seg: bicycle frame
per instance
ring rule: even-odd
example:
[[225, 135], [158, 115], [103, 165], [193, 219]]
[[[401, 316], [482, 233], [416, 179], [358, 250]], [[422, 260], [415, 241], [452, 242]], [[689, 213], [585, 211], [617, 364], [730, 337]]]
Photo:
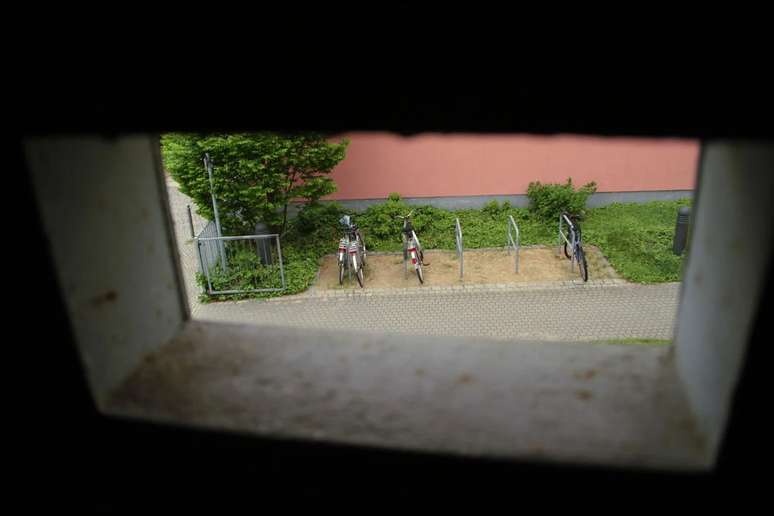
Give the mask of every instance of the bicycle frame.
[[358, 230], [350, 227], [346, 229], [345, 236], [340, 239], [338, 250], [338, 264], [347, 268], [348, 272], [348, 279], [351, 279], [351, 275], [353, 271], [357, 274], [358, 270], [362, 267], [364, 262], [363, 257], [362, 241]]
[[[577, 249], [581, 244], [581, 243], [578, 233], [578, 229], [566, 214], [562, 213], [559, 220], [559, 252], [561, 255], [562, 240], [567, 243], [572, 251], [570, 261], [570, 270], [574, 270], [574, 265], [577, 260]], [[565, 236], [562, 232], [562, 227], [563, 221], [568, 227], [568, 236]]]
[[412, 229], [411, 238], [407, 243], [407, 250], [410, 256], [412, 264], [416, 270], [421, 265], [419, 262], [418, 253], [422, 250], [421, 245], [418, 238]]
[[406, 227], [410, 224], [410, 219], [406, 218], [403, 225], [404, 231], [403, 230], [404, 250], [405, 252], [404, 259], [410, 259], [415, 270], [420, 268], [421, 264], [418, 253], [423, 252], [420, 241], [412, 227], [411, 230], [410, 237], [407, 237]]

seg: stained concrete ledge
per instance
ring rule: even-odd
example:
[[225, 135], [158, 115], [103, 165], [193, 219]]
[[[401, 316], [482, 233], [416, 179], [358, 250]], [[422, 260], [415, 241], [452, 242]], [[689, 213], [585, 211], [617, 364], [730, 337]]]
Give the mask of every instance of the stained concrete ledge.
[[709, 469], [709, 459], [680, 388], [668, 347], [630, 346], [584, 343], [520, 342], [442, 337], [382, 335], [192, 321], [168, 346], [148, 357], [113, 394], [105, 410], [109, 415], [264, 435], [474, 456], [691, 471]]

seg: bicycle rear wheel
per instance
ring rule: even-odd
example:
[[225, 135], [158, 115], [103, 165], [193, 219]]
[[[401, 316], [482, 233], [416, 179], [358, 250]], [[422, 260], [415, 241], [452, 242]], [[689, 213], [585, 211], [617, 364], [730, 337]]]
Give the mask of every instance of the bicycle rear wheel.
[[423, 284], [424, 283], [424, 279], [423, 272], [421, 264], [418, 264], [416, 271], [418, 278], [421, 284]]
[[567, 258], [570, 259], [572, 258], [572, 254], [568, 251], [568, 245], [566, 241], [564, 244], [564, 253]]
[[588, 279], [588, 268], [587, 263], [584, 252], [582, 247], [579, 247], [577, 251], [577, 257], [579, 268], [580, 275], [585, 283]]
[[345, 266], [343, 262], [340, 262], [339, 265], [339, 281], [340, 285], [343, 285], [344, 274]]

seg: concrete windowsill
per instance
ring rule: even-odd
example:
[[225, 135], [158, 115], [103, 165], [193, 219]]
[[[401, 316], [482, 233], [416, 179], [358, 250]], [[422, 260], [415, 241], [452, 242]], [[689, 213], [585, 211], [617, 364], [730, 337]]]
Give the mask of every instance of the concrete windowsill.
[[174, 340], [141, 363], [101, 408], [110, 415], [264, 435], [476, 456], [691, 471], [710, 469], [712, 459], [698, 433], [675, 371], [670, 347], [581, 343], [519, 342], [462, 338], [364, 334], [190, 321]]

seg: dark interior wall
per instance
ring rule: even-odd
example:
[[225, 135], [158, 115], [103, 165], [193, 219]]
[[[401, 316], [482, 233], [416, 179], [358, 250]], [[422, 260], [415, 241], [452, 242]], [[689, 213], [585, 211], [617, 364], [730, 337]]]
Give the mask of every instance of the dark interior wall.
[[[19, 350], [24, 361], [46, 354], [33, 382], [24, 368], [13, 368], [20, 417], [13, 422], [29, 452], [19, 475], [39, 496], [29, 500], [82, 507], [148, 507], [148, 496], [171, 508], [239, 505], [255, 508], [267, 498], [314, 492], [338, 500], [366, 495], [373, 501], [408, 495], [444, 497], [498, 495], [515, 502], [514, 496], [533, 497], [540, 491], [556, 502], [587, 501], [599, 496], [602, 484], [608, 499], [648, 494], [647, 504], [674, 494], [708, 502], [719, 496], [744, 493], [748, 501], [763, 478], [754, 473], [766, 459], [764, 433], [759, 410], [766, 405], [762, 380], [768, 362], [771, 321], [760, 312], [717, 473], [702, 476], [662, 475], [475, 461], [361, 449], [266, 440], [111, 420], [99, 416], [91, 403], [40, 225], [34, 210], [19, 139], [25, 135], [65, 131], [111, 133], [128, 131], [315, 128], [331, 131], [380, 129], [408, 133], [424, 130], [551, 133], [560, 132], [657, 136], [772, 138], [772, 125], [759, 122], [771, 119], [771, 96], [748, 91], [744, 99], [711, 88], [694, 95], [689, 85], [652, 89], [634, 84], [614, 92], [602, 85], [525, 86], [513, 90], [501, 87], [461, 93], [432, 88], [365, 91], [360, 95], [335, 96], [333, 89], [323, 88], [303, 98], [293, 90], [252, 90], [250, 103], [233, 94], [216, 102], [216, 91], [192, 111], [194, 94], [152, 90], [66, 97], [67, 87], [47, 98], [23, 99], [12, 119], [17, 129], [7, 155], [18, 186], [13, 195], [24, 215], [21, 245], [37, 250], [17, 273], [9, 274], [16, 304], [35, 323], [27, 336], [41, 345]], [[760, 310], [771, 305], [771, 273]]]

